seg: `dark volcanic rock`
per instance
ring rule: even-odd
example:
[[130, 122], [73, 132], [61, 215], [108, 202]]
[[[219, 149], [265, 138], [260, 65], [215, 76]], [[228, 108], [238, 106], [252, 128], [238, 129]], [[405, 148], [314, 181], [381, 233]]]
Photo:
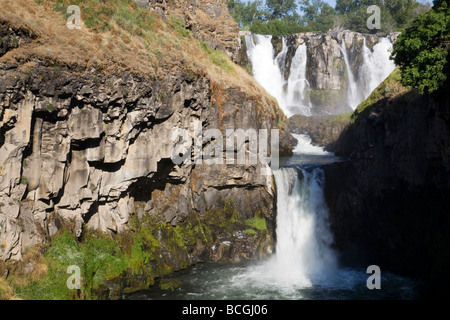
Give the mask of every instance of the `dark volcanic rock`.
[[350, 113], [338, 116], [323, 115], [321, 116], [313, 116], [309, 117], [301, 115], [295, 115], [288, 119], [292, 133], [297, 134], [306, 134], [310, 136], [314, 145], [326, 147], [329, 151], [333, 151], [333, 144], [338, 138], [344, 129], [350, 122]]
[[326, 189], [326, 197], [331, 213], [332, 228], [335, 235], [336, 247], [342, 250], [347, 261], [379, 265], [381, 269], [390, 270], [423, 278], [429, 284], [427, 295], [438, 297], [449, 296], [450, 238], [450, 203], [448, 199], [450, 192], [450, 106], [448, 97], [443, 94], [432, 97], [419, 95], [413, 91], [407, 91], [396, 97], [381, 99], [366, 110], [363, 115], [357, 118], [354, 124], [346, 128], [334, 146], [337, 155], [347, 158], [347, 162], [337, 163], [325, 167], [327, 180]]

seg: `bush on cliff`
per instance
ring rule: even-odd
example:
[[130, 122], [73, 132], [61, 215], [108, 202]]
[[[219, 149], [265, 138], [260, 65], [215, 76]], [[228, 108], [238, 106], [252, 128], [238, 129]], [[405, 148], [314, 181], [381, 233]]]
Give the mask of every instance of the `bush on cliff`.
[[393, 54], [393, 58], [396, 64], [400, 67], [402, 84], [410, 87], [417, 88], [421, 94], [434, 92], [448, 84], [448, 53], [450, 45], [450, 6], [448, 1], [435, 1], [434, 7], [428, 12], [421, 15], [415, 20], [410, 28], [400, 36], [394, 47]]

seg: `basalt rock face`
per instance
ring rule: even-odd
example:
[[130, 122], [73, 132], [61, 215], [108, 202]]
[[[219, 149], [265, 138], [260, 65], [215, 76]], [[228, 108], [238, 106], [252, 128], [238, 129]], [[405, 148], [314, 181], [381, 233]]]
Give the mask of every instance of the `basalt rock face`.
[[[0, 152], [1, 169], [0, 192], [2, 227], [2, 260], [20, 258], [22, 250], [55, 234], [59, 230], [55, 217], [74, 222], [74, 234], [81, 236], [84, 224], [89, 228], [117, 233], [126, 230], [130, 216], [145, 213], [163, 215], [165, 222], [175, 225], [186, 218], [192, 210], [202, 213], [219, 209], [229, 200], [234, 202], [238, 211], [246, 218], [251, 218], [257, 211], [273, 222], [274, 187], [271, 176], [263, 176], [259, 165], [245, 166], [196, 164], [176, 165], [172, 162], [173, 151], [179, 142], [170, 138], [176, 128], [188, 130], [192, 136], [197, 132], [194, 128], [195, 123], [199, 123], [203, 131], [215, 128], [257, 129], [273, 127], [272, 120], [262, 118], [254, 101], [247, 100], [238, 87], [223, 93], [229, 99], [219, 107], [211, 92], [211, 84], [207, 79], [180, 73], [171, 74], [164, 79], [149, 79], [131, 74], [105, 76], [88, 72], [77, 76], [68, 70], [55, 70], [42, 66], [33, 69], [29, 75], [24, 75], [14, 66], [0, 65], [2, 113]], [[144, 204], [137, 209], [136, 202]]]
[[291, 132], [295, 134], [305, 134], [310, 136], [314, 145], [325, 147], [329, 151], [333, 151], [333, 145], [350, 121], [350, 116], [347, 114], [344, 115], [336, 116], [327, 115], [317, 116], [310, 116], [310, 117], [299, 115], [295, 115], [289, 118], [289, 123], [292, 131]]
[[432, 297], [448, 296], [450, 256], [450, 240], [448, 231], [450, 227], [450, 206], [447, 199], [450, 192], [450, 108], [448, 94], [442, 93], [433, 97], [419, 95], [413, 91], [407, 91], [394, 98], [385, 98], [378, 101], [356, 119], [355, 123], [347, 127], [334, 145], [336, 154], [348, 160], [325, 167], [327, 183], [325, 192], [330, 211], [331, 221], [337, 247], [342, 250], [347, 261], [362, 263], [367, 266], [373, 264], [385, 269], [425, 279], [427, 286], [426, 294]]
[[[82, 65], [72, 65], [40, 57], [26, 57], [29, 67], [23, 70], [21, 64], [0, 61], [0, 261], [20, 260], [27, 249], [37, 244], [50, 245], [52, 237], [67, 229], [81, 242], [90, 230], [121, 238], [137, 231], [131, 222], [152, 221], [151, 237], [160, 237], [154, 247], [145, 247], [156, 256], [149, 264], [150, 281], [128, 279], [129, 285], [139, 287], [152, 282], [155, 277], [198, 262], [213, 261], [236, 261], [261, 258], [272, 252], [275, 232], [275, 189], [269, 165], [261, 163], [241, 165], [226, 162], [226, 144], [213, 152], [225, 161], [221, 164], [194, 161], [197, 154], [179, 147], [200, 139], [209, 128], [225, 134], [227, 129], [258, 130], [267, 128], [269, 135], [266, 144], [270, 144], [270, 129], [280, 129], [280, 153], [291, 154], [295, 140], [290, 134], [286, 119], [274, 101], [254, 82], [241, 86], [242, 80], [214, 79], [199, 70], [195, 72], [176, 66], [154, 75], [123, 70], [119, 72], [92, 69]], [[0, 36], [5, 40], [0, 47], [0, 60], [5, 53], [11, 59], [14, 50], [34, 41], [32, 32], [0, 24]], [[175, 226], [184, 232], [186, 243], [165, 235], [173, 235]], [[264, 219], [266, 228], [255, 230], [251, 227], [251, 219]], [[212, 143], [200, 140], [199, 151], [211, 150]], [[186, 155], [186, 161], [177, 164], [173, 160], [178, 154], [175, 149]], [[250, 142], [247, 137], [234, 151], [247, 148]], [[181, 136], [174, 136], [178, 128], [182, 130]]]

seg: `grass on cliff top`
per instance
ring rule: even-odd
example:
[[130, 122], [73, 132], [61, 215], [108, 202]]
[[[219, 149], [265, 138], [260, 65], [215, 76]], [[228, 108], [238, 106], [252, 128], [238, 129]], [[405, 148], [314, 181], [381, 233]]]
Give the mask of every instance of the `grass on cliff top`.
[[[186, 27], [183, 18], [169, 15], [167, 19], [154, 12], [139, 7], [135, 0], [107, 0], [103, 1], [85, 0], [0, 0], [1, 13], [0, 22], [14, 28], [32, 31], [36, 38], [30, 43], [21, 45], [0, 58], [0, 62], [18, 63], [20, 72], [27, 73], [35, 67], [37, 59], [58, 67], [66, 66], [74, 72], [80, 73], [93, 69], [97, 72], [120, 74], [126, 71], [152, 78], [164, 78], [179, 71], [204, 76], [221, 88], [238, 88], [248, 99], [257, 101], [263, 115], [279, 116], [282, 112], [271, 96], [243, 69], [231, 61], [225, 53], [210, 48], [205, 44], [195, 39]], [[68, 16], [66, 10], [69, 5], [79, 5], [81, 12], [82, 29], [69, 30], [66, 25]], [[197, 8], [198, 17], [206, 15]]]
[[371, 108], [374, 104], [383, 99], [391, 99], [399, 95], [406, 93], [409, 89], [405, 87], [401, 84], [401, 75], [400, 71], [397, 67], [387, 79], [382, 82], [370, 95], [369, 97], [360, 104], [350, 118], [352, 123], [356, 122], [363, 118], [367, 117], [371, 113]]
[[[94, 68], [107, 72], [131, 71], [140, 74], [156, 76], [163, 76], [177, 68], [207, 76], [215, 81], [231, 82], [252, 89], [253, 80], [250, 76], [244, 77], [245, 71], [236, 65], [221, 51], [213, 50], [206, 45], [194, 39], [190, 31], [186, 27], [183, 18], [169, 15], [166, 20], [157, 13], [139, 7], [135, 0], [111, 0], [107, 1], [87, 0], [0, 0], [2, 11], [0, 22], [16, 28], [32, 31], [37, 37], [32, 43], [20, 46], [0, 58], [0, 62], [10, 62], [26, 64], [31, 62], [36, 58], [53, 61], [57, 65], [78, 66], [82, 69]], [[80, 6], [82, 26], [80, 30], [69, 30], [66, 25], [68, 17], [67, 8], [71, 5]]]

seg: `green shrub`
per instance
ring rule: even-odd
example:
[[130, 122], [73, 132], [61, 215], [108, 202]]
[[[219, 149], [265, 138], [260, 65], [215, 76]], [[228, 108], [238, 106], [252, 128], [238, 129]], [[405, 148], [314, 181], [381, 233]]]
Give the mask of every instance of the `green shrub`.
[[49, 103], [46, 108], [49, 112], [53, 112], [55, 110], [55, 106], [53, 104]]
[[448, 53], [450, 37], [450, 7], [446, 1], [440, 1], [438, 6], [436, 1], [435, 6], [427, 12], [418, 16], [410, 28], [400, 36], [398, 40], [394, 45], [394, 49], [392, 55], [395, 62], [399, 67], [401, 72], [401, 81], [403, 85], [417, 88], [421, 94], [433, 92], [443, 87], [447, 80], [448, 76], [445, 71], [445, 67], [448, 66]]
[[267, 230], [267, 227], [265, 218], [257, 217], [253, 217], [255, 218], [248, 219], [246, 220], [246, 224], [251, 227], [255, 229], [260, 231], [264, 231]]

